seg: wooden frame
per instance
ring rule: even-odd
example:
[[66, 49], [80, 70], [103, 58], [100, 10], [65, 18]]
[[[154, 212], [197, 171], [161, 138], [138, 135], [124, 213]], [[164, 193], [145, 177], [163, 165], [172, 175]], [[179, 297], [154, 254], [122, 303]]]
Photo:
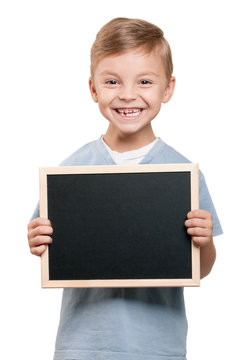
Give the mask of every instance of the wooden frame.
[[[50, 167], [40, 168], [40, 216], [48, 219], [48, 204], [47, 181], [48, 175], [79, 174], [104, 174], [111, 173], [115, 174], [126, 173], [152, 173], [156, 172], [158, 173], [165, 172], [169, 173], [174, 172], [190, 172], [191, 209], [197, 209], [199, 206], [199, 200], [198, 165], [189, 163], [185, 164], [157, 164], [126, 166], [113, 165], [111, 166], [82, 166]], [[51, 280], [49, 276], [49, 248], [45, 251], [41, 257], [42, 277], [42, 287], [46, 288], [51, 287], [85, 287], [83, 288], [92, 287], [147, 287], [196, 286], [200, 286], [200, 250], [191, 242], [192, 278], [168, 279], [161, 278], [159, 279], [95, 279], [77, 280]]]

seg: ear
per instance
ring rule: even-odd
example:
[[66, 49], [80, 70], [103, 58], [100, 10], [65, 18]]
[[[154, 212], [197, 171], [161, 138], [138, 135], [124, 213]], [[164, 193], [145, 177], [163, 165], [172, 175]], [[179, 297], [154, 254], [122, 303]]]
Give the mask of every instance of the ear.
[[92, 79], [90, 76], [89, 81], [89, 86], [92, 98], [95, 102], [98, 102], [98, 98], [97, 93]]
[[165, 90], [164, 97], [163, 96], [163, 101], [161, 102], [166, 103], [172, 98], [174, 91], [176, 82], [176, 78], [172, 76], [171, 77], [167, 86]]

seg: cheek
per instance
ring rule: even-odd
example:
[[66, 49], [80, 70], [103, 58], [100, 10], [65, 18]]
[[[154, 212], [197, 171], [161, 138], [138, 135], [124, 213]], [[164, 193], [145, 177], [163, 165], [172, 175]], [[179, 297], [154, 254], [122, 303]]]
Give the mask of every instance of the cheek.
[[162, 104], [164, 100], [165, 92], [164, 90], [160, 90], [162, 91], [158, 91], [154, 99], [156, 106], [159, 106], [157, 107], [161, 108], [161, 104]]
[[109, 109], [110, 109], [109, 103], [105, 97], [102, 97], [98, 98], [98, 106], [100, 111], [104, 117], [108, 118], [107, 114], [109, 113]]
[[105, 92], [100, 92], [98, 95], [98, 99], [99, 107], [103, 109], [104, 108], [105, 108], [110, 105], [113, 99], [111, 95], [109, 93]]
[[144, 97], [144, 101], [145, 101], [149, 104], [152, 109], [160, 108], [162, 100], [162, 95], [159, 91], [157, 92], [153, 92], [146, 94], [148, 95]]

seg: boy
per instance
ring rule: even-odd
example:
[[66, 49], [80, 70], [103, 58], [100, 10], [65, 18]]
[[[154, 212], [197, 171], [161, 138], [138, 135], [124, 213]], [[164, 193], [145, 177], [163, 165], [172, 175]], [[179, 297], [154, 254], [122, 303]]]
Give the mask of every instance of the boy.
[[[175, 79], [172, 75], [173, 67], [170, 48], [159, 27], [142, 20], [122, 18], [112, 20], [99, 31], [91, 51], [91, 76], [89, 82], [90, 89], [93, 100], [98, 103], [100, 111], [109, 122], [108, 128], [105, 135], [99, 139], [84, 146], [64, 161], [61, 165], [88, 165], [158, 163], [181, 163], [189, 161], [154, 135], [151, 122], [159, 112], [162, 103], [167, 103], [172, 97], [175, 85]], [[123, 288], [121, 289], [64, 289], [60, 322], [56, 343], [55, 360], [68, 359], [141, 360], [186, 360], [186, 345], [187, 323], [184, 306], [183, 288]], [[201, 248], [201, 277], [208, 275], [215, 261], [216, 253], [212, 236], [223, 233], [203, 177], [200, 172], [200, 210], [191, 211], [187, 216], [185, 225], [195, 244]], [[29, 245], [32, 253], [40, 256], [52, 241], [53, 230], [49, 220], [40, 218], [37, 211], [28, 227]]]

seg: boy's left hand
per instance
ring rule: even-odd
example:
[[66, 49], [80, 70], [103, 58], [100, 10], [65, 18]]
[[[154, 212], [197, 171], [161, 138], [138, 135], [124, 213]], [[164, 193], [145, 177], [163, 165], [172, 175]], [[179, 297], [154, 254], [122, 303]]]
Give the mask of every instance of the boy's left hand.
[[193, 210], [188, 213], [187, 216], [188, 219], [185, 221], [185, 225], [187, 228], [187, 233], [192, 236], [192, 240], [196, 246], [204, 247], [208, 245], [212, 240], [213, 224], [212, 214], [205, 210], [196, 209], [198, 210]]

